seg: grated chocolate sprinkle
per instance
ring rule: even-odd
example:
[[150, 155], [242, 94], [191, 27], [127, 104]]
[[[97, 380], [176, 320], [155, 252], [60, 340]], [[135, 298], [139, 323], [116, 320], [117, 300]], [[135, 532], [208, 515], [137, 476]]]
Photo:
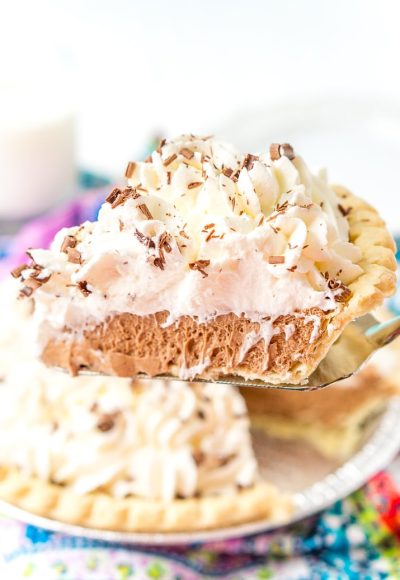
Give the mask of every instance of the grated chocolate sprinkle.
[[33, 291], [33, 289], [32, 288], [28, 286], [24, 286], [20, 291], [20, 296], [23, 297], [29, 297], [32, 295]]
[[171, 253], [172, 249], [171, 244], [170, 246], [171, 237], [169, 233], [165, 232], [160, 236], [159, 242], [159, 246], [160, 250], [164, 250], [168, 253]]
[[129, 161], [125, 171], [125, 177], [128, 179], [132, 177], [134, 173], [136, 167], [136, 163], [131, 161]]
[[102, 432], [107, 432], [111, 430], [115, 425], [115, 413], [111, 414], [110, 414], [104, 413], [106, 414], [101, 415], [97, 423], [97, 429], [101, 431]]
[[270, 147], [270, 156], [272, 161], [275, 161], [279, 159], [283, 156], [285, 156], [291, 161], [295, 158], [295, 154], [292, 146], [288, 143], [278, 144], [280, 143], [273, 143]]
[[223, 175], [229, 178], [231, 177], [233, 173], [233, 169], [229, 168], [230, 167], [226, 167], [222, 169], [222, 171]]
[[123, 191], [119, 190], [119, 193], [114, 197], [112, 202], [111, 203], [112, 208], [114, 209], [120, 205], [124, 204], [129, 198], [137, 199], [139, 196], [135, 189], [130, 186], [127, 186]]
[[163, 161], [163, 165], [166, 167], [171, 164], [171, 163], [177, 159], [177, 156], [175, 152], [174, 154], [170, 155], [167, 159]]
[[208, 275], [206, 271], [203, 269], [210, 265], [210, 260], [197, 260], [196, 262], [190, 263], [189, 262], [189, 267], [191, 270], [198, 271], [203, 275], [203, 278], [207, 277]]
[[82, 259], [81, 254], [76, 248], [68, 248], [67, 250], [68, 262], [74, 263], [76, 264], [80, 264], [82, 263]]
[[30, 267], [26, 264], [22, 264], [15, 268], [11, 271], [11, 276], [14, 278], [20, 278], [21, 275], [23, 271]]
[[67, 253], [69, 248], [73, 248], [77, 245], [77, 241], [75, 237], [71, 235], [67, 235], [64, 239], [61, 246], [60, 251], [64, 253]]
[[249, 171], [253, 168], [254, 164], [255, 161], [258, 160], [258, 157], [254, 155], [250, 154], [247, 154], [244, 159], [243, 162], [243, 167], [247, 169]]
[[166, 143], [166, 139], [164, 138], [162, 139], [161, 139], [159, 144], [156, 150], [160, 155], [162, 150], [162, 149]]
[[352, 296], [352, 291], [339, 280], [328, 280], [328, 287], [332, 290], [336, 292], [334, 298], [336, 302], [343, 303], [349, 301]]
[[117, 187], [113, 189], [107, 197], [105, 201], [106, 202], [111, 204], [115, 203], [114, 202], [121, 193], [121, 190]]
[[194, 460], [197, 466], [204, 462], [205, 458], [205, 454], [200, 450], [196, 450], [192, 452], [193, 461]]
[[213, 238], [217, 237], [219, 236], [214, 236], [215, 232], [215, 229], [212, 229], [208, 234], [205, 241], [208, 242]]
[[161, 257], [157, 256], [150, 256], [148, 259], [150, 263], [151, 263], [156, 267], [161, 268], [159, 269], [164, 270], [164, 261]]
[[280, 144], [278, 143], [272, 143], [270, 146], [270, 157], [273, 161], [277, 160], [281, 157], [280, 152]]
[[351, 211], [352, 209], [352, 207], [345, 208], [345, 207], [340, 204], [338, 204], [338, 208], [343, 217], [347, 217]]
[[268, 260], [269, 264], [274, 264], [272, 265], [279, 264], [283, 264], [285, 261], [285, 257], [283, 256], [269, 256]]
[[150, 249], [154, 249], [155, 247], [155, 242], [149, 237], [143, 234], [143, 233], [136, 229], [134, 233], [135, 237], [137, 238], [139, 242], [146, 246]]
[[77, 285], [78, 288], [85, 297], [88, 297], [92, 292], [88, 289], [87, 284], [88, 284], [87, 281], [83, 280], [85, 281], [79, 281]]
[[137, 206], [139, 209], [145, 216], [148, 220], [152, 220], [153, 218], [152, 214], [151, 213], [146, 204], [140, 204]]
[[196, 188], [204, 184], [202, 183], [204, 182], [192, 182], [190, 183], [189, 183], [187, 187], [188, 187], [189, 190]]
[[194, 152], [187, 148], [183, 148], [182, 150], [181, 148], [180, 154], [184, 156], [185, 158], [189, 160], [193, 158], [194, 154]]

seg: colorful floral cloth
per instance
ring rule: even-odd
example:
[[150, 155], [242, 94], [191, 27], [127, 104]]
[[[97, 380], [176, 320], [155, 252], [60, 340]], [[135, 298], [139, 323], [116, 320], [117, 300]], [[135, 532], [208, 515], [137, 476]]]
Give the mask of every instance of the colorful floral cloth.
[[[55, 533], [17, 522], [7, 518], [0, 518], [0, 580], [14, 580], [29, 578], [40, 580], [56, 579], [73, 580], [117, 580], [138, 579], [193, 580], [205, 578], [248, 579], [323, 580], [400, 578], [400, 492], [389, 473], [379, 473], [363, 488], [319, 515], [291, 527], [274, 532], [226, 541], [180, 547], [132, 546], [113, 544]], [[66, 207], [26, 225], [16, 237], [1, 242], [0, 247], [0, 277], [25, 260], [25, 249], [30, 246], [46, 246], [59, 228], [94, 219], [104, 195], [103, 189], [88, 193]], [[400, 297], [391, 302], [400, 311]]]

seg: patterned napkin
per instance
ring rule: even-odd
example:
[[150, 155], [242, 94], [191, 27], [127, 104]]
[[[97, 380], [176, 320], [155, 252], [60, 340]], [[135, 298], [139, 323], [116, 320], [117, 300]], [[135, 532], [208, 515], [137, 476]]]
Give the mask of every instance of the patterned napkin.
[[[229, 580], [255, 579], [322, 580], [400, 578], [400, 493], [391, 475], [387, 471], [377, 475], [363, 488], [319, 515], [295, 525], [275, 532], [231, 540], [180, 547], [132, 546], [113, 544], [55, 533], [0, 517], [0, 579], [15, 580], [30, 578], [40, 580], [56, 579], [73, 580], [121, 580], [132, 579], [194, 580], [205, 578], [225, 578]], [[25, 251], [28, 246], [45, 247], [59, 228], [95, 219], [101, 202], [105, 197], [103, 189], [88, 193], [69, 205], [24, 226], [19, 235], [0, 244], [0, 277], [25, 260]], [[391, 305], [396, 308], [400, 306], [400, 294]]]

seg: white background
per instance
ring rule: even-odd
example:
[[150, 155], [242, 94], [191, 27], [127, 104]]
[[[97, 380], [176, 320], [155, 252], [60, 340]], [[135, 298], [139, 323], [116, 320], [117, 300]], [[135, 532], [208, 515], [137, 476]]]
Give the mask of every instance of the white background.
[[[78, 121], [78, 156], [81, 164], [119, 176], [128, 159], [140, 153], [143, 143], [155, 132], [170, 134], [185, 132], [219, 132], [240, 144], [268, 144], [272, 138], [294, 138], [311, 164], [324, 164], [330, 168], [333, 179], [344, 179], [374, 201], [378, 198], [392, 207], [385, 214], [395, 228], [399, 194], [397, 187], [400, 160], [400, 123], [396, 126], [400, 87], [400, 3], [396, 0], [250, 0], [244, 1], [180, 0], [77, 0], [21, 1], [0, 3], [0, 77], [5, 80], [11, 76], [33, 79], [47, 91], [49, 85], [56, 86], [76, 109]], [[366, 127], [364, 121], [370, 119], [372, 109], [374, 115], [391, 115]], [[336, 136], [327, 139], [328, 132], [336, 130]], [[358, 122], [347, 132], [353, 118]], [[364, 117], [356, 117], [361, 109]], [[320, 111], [315, 119], [314, 108]]]

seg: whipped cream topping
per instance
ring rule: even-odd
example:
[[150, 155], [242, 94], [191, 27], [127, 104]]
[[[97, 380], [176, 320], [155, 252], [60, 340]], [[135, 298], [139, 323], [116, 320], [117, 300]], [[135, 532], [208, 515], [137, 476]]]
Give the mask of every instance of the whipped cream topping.
[[[258, 322], [267, 314], [272, 318], [315, 307], [325, 311], [337, 309], [343, 289], [361, 274], [359, 250], [349, 241], [348, 224], [335, 193], [321, 176], [313, 175], [299, 156], [295, 156], [290, 146], [272, 146], [269, 153], [256, 156], [240, 154], [230, 146], [214, 139], [183, 135], [171, 141], [164, 141], [146, 162], [130, 163], [127, 168], [128, 190], [114, 190], [100, 210], [98, 221], [60, 231], [56, 236], [50, 250], [32, 250], [31, 255], [46, 283], [34, 283], [37, 318], [49, 329], [60, 331], [64, 326], [79, 327], [82, 320], [97, 322], [112, 313], [124, 312], [143, 315], [167, 310], [169, 314], [166, 324], [171, 324], [183, 315], [194, 316], [202, 323], [217, 315], [233, 312]], [[32, 280], [32, 269], [22, 272], [23, 279]]]
[[0, 464], [19, 467], [26, 473], [45, 480], [67, 485], [76, 492], [82, 494], [100, 489], [116, 497], [135, 496], [168, 501], [176, 497], [230, 493], [253, 484], [257, 479], [257, 467], [251, 444], [248, 419], [244, 401], [236, 389], [226, 385], [192, 385], [182, 382], [165, 383], [158, 379], [142, 384], [125, 379], [100, 377], [73, 377], [47, 368], [35, 358], [33, 351], [34, 334], [29, 313], [29, 301], [15, 301], [15, 286], [12, 282], [0, 286], [0, 295], [7, 308], [3, 313], [0, 340]]

